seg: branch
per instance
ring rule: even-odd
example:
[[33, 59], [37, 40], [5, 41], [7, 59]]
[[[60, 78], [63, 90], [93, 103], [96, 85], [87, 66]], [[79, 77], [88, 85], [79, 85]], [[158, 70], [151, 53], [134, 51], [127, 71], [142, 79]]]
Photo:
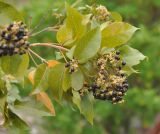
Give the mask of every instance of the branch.
[[42, 46], [54, 48], [60, 50], [65, 51], [69, 51], [69, 49], [65, 48], [62, 46], [58, 45], [58, 43], [35, 43], [30, 45], [31, 47], [38, 46]]

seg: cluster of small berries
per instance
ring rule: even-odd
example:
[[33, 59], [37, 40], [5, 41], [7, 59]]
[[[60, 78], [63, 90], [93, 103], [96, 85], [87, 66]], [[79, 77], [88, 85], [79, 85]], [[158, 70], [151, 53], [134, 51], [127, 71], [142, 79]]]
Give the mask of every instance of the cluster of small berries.
[[96, 20], [101, 21], [99, 22], [106, 21], [108, 19], [110, 14], [108, 10], [107, 10], [105, 6], [100, 5], [100, 7], [99, 5], [96, 9], [96, 17], [95, 15]]
[[68, 68], [69, 68], [69, 72], [72, 73], [77, 71], [78, 69], [78, 60], [77, 59], [74, 59], [70, 60], [70, 61], [66, 63], [65, 67]]
[[121, 60], [119, 51], [114, 51], [100, 57], [97, 61], [97, 65], [98, 73], [97, 77], [96, 77], [93, 85], [91, 86], [90, 87], [90, 91], [92, 91], [94, 96], [96, 99], [107, 100], [111, 101], [113, 104], [120, 103], [124, 102], [123, 97], [128, 89], [127, 75], [126, 75], [122, 69], [126, 64], [126, 62]]
[[1, 30], [0, 33], [0, 57], [3, 56], [11, 56], [17, 54], [21, 54], [19, 55], [25, 54], [27, 49], [28, 49], [29, 45], [28, 38], [28, 31], [26, 25], [22, 22], [15, 22], [12, 24], [8, 25]]
[[88, 88], [84, 86], [83, 88], [78, 91], [80, 96], [84, 96], [87, 92], [88, 94]]

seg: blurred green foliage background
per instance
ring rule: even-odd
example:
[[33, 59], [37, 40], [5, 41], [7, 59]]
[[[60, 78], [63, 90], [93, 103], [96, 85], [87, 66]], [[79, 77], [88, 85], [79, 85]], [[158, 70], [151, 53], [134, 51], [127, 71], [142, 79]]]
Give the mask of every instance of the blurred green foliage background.
[[[66, 105], [62, 106], [55, 104], [57, 115], [58, 116], [54, 117], [44, 118], [42, 123], [38, 126], [37, 131], [32, 130], [31, 133], [48, 134], [98, 134], [142, 134], [148, 131], [155, 124], [155, 120], [158, 114], [160, 114], [160, 40], [160, 11], [158, 11], [160, 8], [160, 0], [133, 0], [135, 1], [127, 0], [83, 0], [81, 3], [82, 5], [87, 4], [91, 5], [95, 3], [105, 5], [109, 11], [116, 11], [120, 13], [123, 17], [125, 21], [130, 23], [135, 26], [141, 28], [135, 35], [129, 43], [133, 47], [139, 49], [144, 55], [148, 56], [148, 61], [145, 61], [138, 66], [140, 73], [132, 75], [129, 79], [130, 83], [130, 88], [126, 97], [126, 102], [121, 105], [113, 105], [107, 102], [96, 102], [95, 107], [95, 122], [93, 126], [89, 125], [81, 115], [76, 111], [72, 110], [70, 106]], [[22, 11], [28, 24], [30, 20], [32, 29], [37, 26], [41, 22], [40, 26], [35, 30], [35, 32], [48, 26], [54, 26], [57, 22], [53, 15], [55, 8], [63, 8], [64, 0], [5, 0], [10, 3], [11, 3], [15, 6], [21, 11]], [[30, 40], [32, 42], [55, 42], [55, 34], [52, 32], [48, 32], [46, 33], [42, 33], [35, 38]], [[44, 51], [41, 47], [36, 51], [48, 59], [51, 59], [51, 57], [56, 56], [53, 49], [52, 53], [48, 48]], [[70, 3], [72, 3], [76, 0], [66, 0]]]

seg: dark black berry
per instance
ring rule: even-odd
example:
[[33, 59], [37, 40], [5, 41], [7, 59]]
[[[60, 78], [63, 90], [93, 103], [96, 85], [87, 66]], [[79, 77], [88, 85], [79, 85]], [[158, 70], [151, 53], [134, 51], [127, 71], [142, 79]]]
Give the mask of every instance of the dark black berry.
[[20, 22], [20, 25], [23, 25], [24, 23], [25, 22]]
[[7, 49], [8, 47], [5, 43], [2, 47], [3, 49]]
[[2, 31], [1, 36], [3, 39], [5, 37], [6, 31]]
[[29, 47], [30, 43], [28, 42], [27, 41], [26, 46]]
[[11, 35], [10, 34], [6, 36], [5, 35], [5, 39], [8, 41], [12, 40], [11, 39]]
[[120, 75], [123, 77], [126, 75], [123, 73]]
[[120, 55], [120, 51], [116, 51], [116, 55]]
[[128, 88], [130, 86], [128, 84], [124, 84], [123, 87]]
[[94, 84], [90, 87], [94, 90], [97, 88], [97, 85]]
[[103, 70], [98, 73], [102, 74], [105, 74], [104, 70]]
[[124, 61], [122, 61], [122, 65], [125, 66], [126, 64], [126, 62]]
[[127, 79], [125, 79], [122, 84], [127, 84], [128, 83]]
[[20, 56], [21, 55], [25, 54], [25, 52], [19, 52]]
[[97, 66], [101, 66], [102, 64], [102, 62], [98, 62], [97, 65]]
[[115, 57], [116, 60], [120, 60], [120, 58], [117, 54]]
[[13, 24], [10, 24], [7, 28], [8, 31], [10, 31], [13, 26]]
[[70, 65], [69, 61], [68, 63], [66, 63], [65, 67], [69, 67]]
[[120, 66], [119, 65], [118, 70], [121, 70], [123, 68]]
[[73, 68], [71, 68], [70, 71], [72, 73], [76, 70]]

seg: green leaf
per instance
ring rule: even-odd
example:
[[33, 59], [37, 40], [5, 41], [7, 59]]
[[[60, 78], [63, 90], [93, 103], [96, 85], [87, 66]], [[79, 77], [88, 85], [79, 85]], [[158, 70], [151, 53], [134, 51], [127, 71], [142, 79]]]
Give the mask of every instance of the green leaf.
[[29, 65], [29, 58], [27, 54], [23, 55], [19, 56], [21, 55], [7, 56], [5, 56], [0, 59], [1, 67], [3, 71], [7, 74], [8, 74], [18, 77], [24, 76], [25, 73]]
[[95, 68], [93, 63], [91, 62], [87, 62], [84, 64], [79, 66], [85, 78], [85, 82], [90, 82], [93, 81], [89, 78], [96, 76], [94, 75], [97, 75], [97, 70]]
[[138, 70], [136, 70], [130, 66], [126, 65], [124, 68], [123, 66], [123, 70], [128, 76], [132, 74], [133, 73], [139, 73]]
[[73, 103], [72, 98], [73, 97], [72, 90], [68, 90], [67, 92], [63, 92], [63, 99], [66, 103], [67, 101], [68, 107], [69, 105], [72, 109], [74, 107]]
[[5, 80], [3, 80], [4, 75], [5, 75], [0, 67], [0, 96], [4, 96], [6, 92], [5, 89], [6, 91], [6, 87]]
[[109, 48], [103, 47], [105, 48], [102, 48], [100, 53], [104, 55], [105, 54], [107, 54], [115, 50], [114, 48]]
[[67, 24], [64, 24], [59, 30], [57, 33], [57, 41], [60, 43], [64, 43], [68, 41], [72, 40], [72, 30], [65, 25]]
[[83, 14], [81, 14], [75, 9], [71, 7], [71, 6], [66, 3], [66, 7], [67, 17], [65, 22], [63, 26], [61, 27], [57, 33], [57, 39], [59, 43], [64, 43], [65, 46], [70, 46], [70, 44], [71, 44], [77, 39], [78, 39], [85, 33], [86, 29], [87, 17], [82, 15]]
[[60, 100], [61, 100], [63, 92], [62, 85], [64, 74], [65, 69], [65, 65], [62, 63], [60, 64], [55, 65], [53, 68], [50, 69], [48, 80], [49, 86], [49, 87], [51, 90], [53, 94], [55, 100], [59, 101]]
[[94, 98], [92, 94], [93, 93], [88, 93], [88, 94], [82, 97], [81, 100], [81, 109], [82, 111], [81, 112], [85, 117], [88, 121], [90, 123], [93, 125], [94, 112], [93, 111], [93, 104]]
[[108, 21], [106, 22], [101, 24], [100, 26], [100, 30], [103, 31], [103, 29], [104, 29], [108, 26], [110, 25], [110, 21]]
[[[93, 29], [97, 27], [100, 27], [100, 30], [102, 28], [99, 26], [102, 26], [96, 21], [91, 21], [90, 24], [91, 22], [90, 27], [92, 29]], [[103, 24], [102, 23], [102, 25], [103, 25]], [[104, 23], [104, 25], [105, 25], [105, 24]]]
[[94, 98], [92, 94], [90, 93], [87, 94], [82, 97], [80, 97], [79, 93], [75, 91], [72, 91], [73, 95], [73, 99], [72, 97], [73, 102], [79, 109], [81, 113], [82, 114], [83, 114], [88, 121], [89, 122], [93, 125], [94, 112], [93, 111], [93, 102]]
[[117, 12], [110, 12], [111, 14], [112, 19], [117, 22], [121, 22], [123, 19], [121, 15]]
[[92, 16], [92, 14], [86, 14], [88, 15], [84, 15], [83, 21], [83, 25], [84, 24], [86, 25], [90, 23], [90, 20]]
[[6, 16], [12, 20], [16, 21], [23, 20], [23, 18], [20, 12], [16, 10], [13, 6], [5, 2], [0, 1], [0, 14], [2, 14], [2, 13], [6, 15], [4, 16]]
[[38, 66], [35, 72], [34, 77], [34, 88], [33, 86], [34, 90], [32, 93], [38, 93], [42, 91], [45, 91], [48, 87], [48, 77], [49, 69], [46, 64], [42, 64]]
[[76, 39], [73, 39], [66, 41], [63, 45], [66, 47], [70, 48], [74, 46], [77, 41]]
[[97, 53], [100, 47], [101, 41], [101, 36], [100, 29], [98, 28], [94, 28], [96, 29], [91, 30], [87, 33], [79, 40], [75, 49], [74, 56], [76, 58], [82, 63], [86, 62], [87, 61], [91, 58], [95, 56]]
[[62, 86], [63, 90], [66, 92], [71, 86], [71, 74], [70, 74], [68, 69], [66, 69], [64, 73], [63, 81]]
[[111, 24], [104, 29], [103, 28], [102, 35], [102, 47], [107, 47], [111, 48], [122, 45], [128, 42], [132, 36], [138, 28], [135, 27], [127, 23], [121, 22], [115, 22]]
[[79, 70], [75, 72], [72, 74], [71, 83], [72, 88], [76, 90], [76, 91], [80, 90], [83, 86], [84, 82], [84, 77], [80, 69]]
[[73, 97], [72, 98], [73, 103], [77, 106], [81, 113], [82, 110], [81, 109], [81, 98], [79, 92], [72, 90]]
[[72, 30], [72, 34], [73, 38], [79, 38], [85, 33], [86, 29], [86, 28], [85, 24], [83, 20], [86, 18], [82, 15], [75, 9], [70, 6], [66, 3], [66, 8], [67, 16], [66, 23], [66, 27]]
[[21, 102], [18, 104], [13, 105], [15, 106], [10, 106], [10, 109], [15, 113], [18, 115], [22, 115], [20, 114], [25, 113], [26, 115], [38, 117], [47, 116], [52, 116], [52, 114], [48, 112], [47, 112], [41, 108], [38, 107], [36, 103], [34, 103], [35, 106], [32, 105], [34, 104], [31, 104], [27, 102]]
[[66, 55], [69, 59], [73, 59], [73, 57], [76, 46], [73, 46], [66, 54]]
[[14, 127], [20, 129], [25, 130], [29, 130], [29, 127], [25, 121], [24, 121], [17, 115], [10, 110], [9, 109], [8, 115], [9, 113], [9, 120]]
[[4, 109], [7, 98], [7, 96], [0, 96], [0, 111], [3, 112], [4, 112]]
[[55, 52], [55, 58], [56, 60], [60, 60], [64, 58], [63, 57], [60, 52]]
[[1, 78], [1, 74], [0, 77], [0, 91], [4, 89], [5, 87], [5, 83]]
[[140, 52], [138, 50], [131, 47], [127, 45], [123, 46], [119, 49], [121, 53], [121, 55], [122, 55], [124, 60], [127, 64], [127, 65], [131, 67], [140, 63], [140, 61], [144, 60], [146, 57], [147, 56], [145, 56]]
[[12, 84], [10, 84], [11, 88], [12, 89], [7, 89], [8, 91], [7, 98], [7, 102], [10, 103], [14, 103], [16, 99], [17, 100], [21, 100], [21, 98], [19, 94], [19, 89], [17, 88], [18, 87]]

